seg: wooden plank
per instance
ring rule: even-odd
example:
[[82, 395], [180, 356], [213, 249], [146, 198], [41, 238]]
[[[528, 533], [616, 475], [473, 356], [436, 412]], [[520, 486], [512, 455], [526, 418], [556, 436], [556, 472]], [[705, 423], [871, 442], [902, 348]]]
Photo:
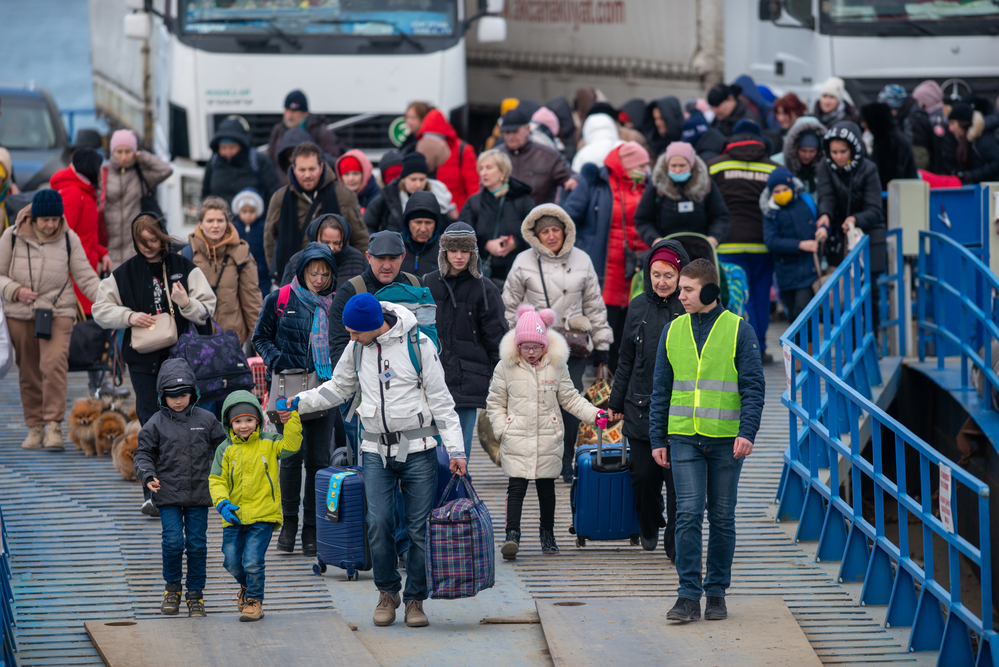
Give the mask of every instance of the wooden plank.
[[537, 600], [536, 604], [555, 667], [585, 667], [612, 664], [667, 664], [673, 667], [699, 667], [737, 665], [741, 667], [820, 667], [821, 663], [783, 601], [774, 596], [745, 597], [735, 596], [728, 599], [729, 618], [725, 621], [669, 622], [664, 619], [672, 601], [659, 599], [627, 600], [614, 599], [554, 602]]
[[268, 613], [257, 623], [241, 623], [235, 613], [214, 615], [196, 619], [185, 618], [85, 623], [87, 633], [108, 667], [191, 667], [197, 665], [220, 667], [271, 667], [290, 664], [319, 665], [326, 667], [378, 667], [378, 663], [339, 616], [333, 611], [326, 610], [306, 613]]

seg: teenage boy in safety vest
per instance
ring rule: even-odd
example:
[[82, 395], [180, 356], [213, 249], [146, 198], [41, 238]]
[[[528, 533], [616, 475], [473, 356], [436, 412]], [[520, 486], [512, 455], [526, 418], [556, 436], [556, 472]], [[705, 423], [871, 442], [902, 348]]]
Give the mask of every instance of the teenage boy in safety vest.
[[[715, 265], [699, 258], [683, 268], [679, 278], [680, 300], [687, 314], [672, 321], [663, 332], [657, 354], [650, 413], [650, 435], [655, 461], [664, 468], [671, 463], [677, 496], [676, 565], [679, 579], [678, 600], [667, 616], [668, 620], [689, 621], [701, 618], [700, 595], [706, 594], [705, 620], [721, 620], [727, 617], [725, 591], [729, 587], [736, 539], [735, 520], [738, 481], [744, 458], [751, 453], [764, 406], [765, 384], [757, 337], [748, 323], [724, 308], [719, 301], [718, 276]], [[706, 499], [710, 530], [706, 574], [702, 584], [702, 525]]]

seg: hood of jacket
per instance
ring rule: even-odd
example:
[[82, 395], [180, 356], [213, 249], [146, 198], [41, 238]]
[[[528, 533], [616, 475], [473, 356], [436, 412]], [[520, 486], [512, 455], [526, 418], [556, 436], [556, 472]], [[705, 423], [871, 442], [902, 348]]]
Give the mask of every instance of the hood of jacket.
[[681, 104], [675, 96], [665, 96], [648, 103], [646, 110], [646, 121], [647, 135], [659, 137], [658, 132], [656, 128], [652, 113], [654, 108], [658, 108], [667, 128], [666, 138], [670, 141], [675, 141], [681, 139], [684, 120]]
[[[524, 239], [536, 252], [545, 257], [551, 258], [564, 257], [569, 254], [574, 246], [576, 238], [576, 226], [572, 219], [560, 206], [553, 204], [542, 204], [533, 208], [522, 223], [521, 232]], [[534, 230], [534, 226], [538, 219], [547, 215], [554, 216], [564, 224], [565, 238], [561, 249], [557, 254], [553, 252], [541, 242]]]
[[336, 284], [336, 262], [334, 254], [328, 245], [316, 242], [309, 242], [301, 253], [296, 271], [300, 285], [304, 287], [307, 283], [304, 274], [305, 269], [308, 263], [314, 259], [318, 259], [323, 261], [329, 266], [332, 273], [331, 287], [318, 293], [322, 296], [326, 296], [332, 293]]
[[662, 154], [657, 160], [652, 175], [652, 180], [658, 194], [676, 201], [680, 200], [685, 196], [695, 202], [702, 202], [710, 191], [711, 187], [711, 180], [708, 168], [701, 158], [695, 155], [694, 163], [691, 170], [691, 177], [686, 183], [680, 184], [674, 182], [668, 175], [666, 154]]
[[236, 142], [245, 150], [251, 147], [251, 138], [249, 133], [237, 119], [232, 118], [228, 118], [221, 123], [212, 138], [210, 145], [212, 151], [216, 153], [218, 152], [220, 142], [224, 139]]
[[[96, 200], [96, 192], [95, 185], [87, 181], [70, 166], [54, 172], [50, 180], [50, 187], [55, 190], [60, 192], [67, 188], [78, 188]], [[3, 181], [0, 181], [0, 188], [1, 190]]]
[[[30, 204], [23, 207], [18, 213], [14, 225], [16, 229], [16, 234], [23, 239], [32, 239], [38, 241], [37, 233], [32, 223], [34, 219], [31, 215], [31, 206]], [[52, 240], [57, 239], [68, 230], [68, 223], [64, 215], [60, 220], [59, 226], [52, 237]]]
[[887, 137], [897, 126], [895, 118], [892, 114], [891, 109], [888, 105], [884, 103], [875, 102], [864, 105], [861, 109], [861, 116], [868, 129], [876, 139]]
[[362, 192], [369, 184], [371, 180], [373, 171], [373, 165], [364, 152], [359, 149], [351, 149], [338, 158], [335, 166], [336, 176], [341, 182], [343, 181], [340, 169], [340, 164], [344, 158], [351, 157], [357, 159], [361, 166], [362, 172], [362, 182], [360, 190]]
[[654, 244], [648, 254], [649, 259], [648, 264], [644, 273], [644, 293], [651, 301], [664, 301], [676, 297], [679, 293], [679, 285], [673, 294], [665, 299], [656, 294], [652, 287], [651, 272], [652, 257], [659, 248], [667, 247], [677, 253], [680, 259], [681, 269], [690, 263], [690, 259], [682, 244], [677, 239], [662, 239]]
[[[823, 149], [828, 163], [834, 171], [850, 171], [857, 168], [865, 156], [865, 151], [861, 139], [862, 134], [858, 126], [851, 121], [841, 121], [830, 128], [823, 138]], [[830, 144], [834, 140], [844, 140], [851, 148], [851, 161], [842, 168], [838, 167], [829, 155]]]
[[407, 247], [415, 252], [416, 249], [406, 221], [411, 213], [426, 213], [415, 217], [428, 218], [436, 220], [433, 236], [422, 245], [421, 251], [434, 243], [442, 232], [441, 207], [437, 197], [431, 192], [417, 191], [410, 196], [406, 204], [403, 215], [403, 225], [402, 234]]
[[[222, 412], [224, 428], [234, 444], [246, 442], [261, 432], [264, 421], [263, 411], [257, 398], [250, 392], [246, 390], [237, 390], [228, 395], [223, 404]], [[257, 428], [254, 432], [248, 439], [244, 440], [232, 432], [230, 426], [225, 423], [225, 416], [228, 409], [239, 403], [246, 403], [252, 405], [256, 410], [258, 421]]]
[[186, 413], [190, 414], [200, 399], [200, 393], [198, 389], [195, 374], [186, 360], [178, 358], [172, 358], [166, 360], [161, 364], [156, 386], [158, 405], [169, 409], [163, 399], [164, 391], [170, 387], [181, 386], [189, 386], [194, 388], [192, 400]]
[[334, 254], [334, 258], [339, 259], [349, 245], [352, 228], [349, 222], [339, 214], [323, 214], [312, 221], [306, 228], [304, 232], [304, 237], [310, 241], [320, 242], [319, 237], [319, 228], [324, 221], [329, 218], [335, 219], [340, 225], [343, 231], [343, 242], [341, 251]]
[[445, 118], [443, 114], [436, 108], [429, 111], [424, 118], [416, 135], [418, 139], [422, 138], [425, 134], [430, 133], [442, 135], [448, 140], [457, 139], [458, 135], [455, 129]]
[[[759, 204], [761, 212], [765, 216], [770, 212], [780, 210], [782, 207], [772, 200], [771, 195], [771, 191], [769, 187], [765, 187], [760, 195]], [[805, 191], [804, 184], [796, 175], [793, 179], [793, 187], [794, 197], [793, 201], [800, 198]]]
[[413, 328], [417, 326], [417, 320], [414, 313], [404, 306], [389, 302], [381, 302], [383, 310], [392, 313], [396, 318], [396, 322], [391, 326], [389, 330], [376, 338], [381, 342], [386, 342], [391, 339], [403, 340]]
[[[646, 102], [638, 97], [625, 102], [618, 111], [625, 113], [636, 130], [640, 132], [644, 135], [648, 130], [646, 114]], [[648, 120], [652, 120], [650, 116]]]
[[559, 96], [546, 101], [545, 106], [555, 114], [558, 119], [560, 128], [560, 137], [564, 138], [568, 137], [572, 137], [576, 129], [570, 104], [566, 98]]
[[770, 152], [765, 141], [761, 136], [754, 133], [740, 133], [732, 136], [727, 143], [722, 153], [736, 160], [745, 161], [756, 161], [770, 158], [769, 157]]
[[994, 131], [999, 124], [999, 116], [994, 115], [984, 116], [978, 111], [974, 111], [973, 114], [972, 124], [967, 133], [967, 138], [969, 142], [973, 142], [982, 137], [988, 131]]
[[[797, 156], [797, 152], [801, 136], [808, 131], [814, 133], [820, 138], [820, 144], [828, 129], [812, 116], [802, 116], [797, 119], [785, 136], [783, 147], [784, 164], [792, 174], [796, 174], [802, 169], [802, 165]], [[811, 166], [813, 166], [821, 159], [821, 155], [817, 155]]]
[[[563, 336], [553, 329], [555, 327], [548, 327], [546, 334], [548, 339], [547, 350], [535, 369], [540, 370], [546, 366], [567, 363], [569, 356], [569, 348]], [[515, 341], [516, 331], [511, 329], [503, 337], [500, 344], [500, 354], [501, 362], [509, 366], [523, 365], [526, 369], [531, 367], [522, 358]]]
[[612, 144], [620, 140], [619, 134], [615, 120], [606, 114], [598, 113], [587, 118], [584, 122], [582, 128], [582, 138], [586, 145], [591, 145], [598, 144], [602, 142]]
[[939, 84], [932, 80], [925, 80], [913, 89], [912, 95], [925, 109], [928, 114], [940, 111], [943, 107], [943, 92]]

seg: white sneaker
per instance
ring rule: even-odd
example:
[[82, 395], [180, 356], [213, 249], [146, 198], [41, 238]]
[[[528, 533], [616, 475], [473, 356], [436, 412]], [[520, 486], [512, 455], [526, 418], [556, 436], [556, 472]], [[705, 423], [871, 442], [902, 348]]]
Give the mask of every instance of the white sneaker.
[[158, 517], [159, 515], [158, 509], [156, 507], [153, 503], [151, 499], [145, 501], [141, 507], [140, 511], [145, 515], [152, 517]]

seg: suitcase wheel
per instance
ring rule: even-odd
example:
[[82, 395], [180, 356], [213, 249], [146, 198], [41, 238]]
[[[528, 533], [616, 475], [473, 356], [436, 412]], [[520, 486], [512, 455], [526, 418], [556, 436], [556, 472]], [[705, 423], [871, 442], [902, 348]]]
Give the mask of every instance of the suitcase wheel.
[[352, 580], [359, 581], [359, 572], [352, 567], [347, 567], [347, 579], [348, 581]]
[[317, 564], [313, 564], [313, 573], [320, 576], [327, 571], [327, 567], [322, 558], [317, 556]]
[[633, 546], [639, 546], [640, 544], [640, 539], [639, 535], [631, 535], [630, 538], [630, 545]]
[[578, 536], [575, 539], [575, 543], [577, 547], [585, 547], [586, 543], [586, 538], [585, 538]]

